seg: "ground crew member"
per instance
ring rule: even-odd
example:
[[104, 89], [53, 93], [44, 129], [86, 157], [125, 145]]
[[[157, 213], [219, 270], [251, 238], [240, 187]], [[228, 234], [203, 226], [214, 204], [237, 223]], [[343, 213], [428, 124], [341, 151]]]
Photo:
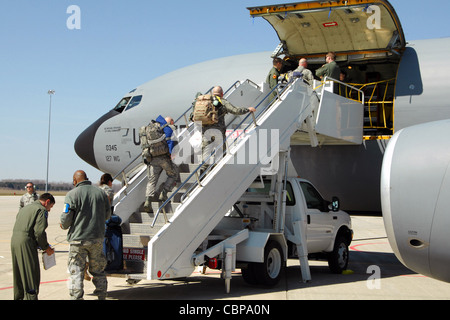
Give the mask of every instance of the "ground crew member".
[[104, 270], [106, 266], [107, 262], [103, 252], [103, 243], [105, 231], [105, 222], [110, 218], [111, 214], [110, 203], [107, 196], [104, 191], [93, 185], [88, 179], [84, 171], [78, 169], [73, 176], [73, 184], [75, 188], [68, 192], [65, 198], [64, 210], [61, 216], [61, 228], [68, 231], [67, 239], [70, 245], [68, 263], [68, 268], [70, 275], [70, 280], [69, 291], [71, 299], [75, 300], [79, 300], [83, 299], [84, 291], [84, 286], [83, 281], [85, 272], [87, 257], [89, 261], [89, 272], [93, 277], [92, 281], [96, 288], [94, 294], [101, 300], [106, 298], [107, 290], [107, 282], [106, 275]]
[[[218, 121], [216, 124], [206, 125], [202, 125], [202, 158], [204, 162], [212, 153], [217, 148], [224, 144], [226, 137], [226, 132], [225, 115], [229, 113], [236, 115], [241, 115], [256, 111], [256, 109], [252, 107], [246, 108], [241, 108], [233, 106], [230, 102], [223, 98], [223, 89], [219, 86], [215, 86], [212, 91], [213, 96], [218, 100], [219, 104], [217, 107], [218, 115]], [[205, 161], [207, 162], [201, 166], [201, 173], [208, 168], [210, 161]], [[216, 155], [221, 156], [225, 150], [216, 150]], [[217, 136], [221, 134], [221, 138]]]
[[[280, 72], [283, 65], [283, 60], [280, 58], [274, 58], [273, 61], [273, 66], [268, 75], [266, 79], [266, 83], [268, 83], [271, 90], [275, 88], [277, 86], [278, 82], [278, 77], [280, 76]], [[270, 96], [269, 97], [271, 101], [277, 94], [275, 90], [274, 90]]]
[[34, 184], [32, 182], [28, 182], [25, 187], [25, 189], [28, 191], [21, 197], [20, 202], [20, 208], [22, 208], [25, 206], [34, 202], [39, 199], [39, 194], [36, 193]]
[[49, 255], [54, 253], [47, 240], [47, 236], [45, 231], [48, 225], [47, 219], [48, 213], [55, 203], [54, 197], [48, 193], [43, 193], [40, 198], [31, 204], [23, 208], [18, 212], [13, 230], [13, 234], [11, 240], [12, 266], [13, 270], [14, 296], [14, 300], [38, 300], [39, 287], [40, 281], [40, 269], [38, 253], [38, 248], [45, 251]]

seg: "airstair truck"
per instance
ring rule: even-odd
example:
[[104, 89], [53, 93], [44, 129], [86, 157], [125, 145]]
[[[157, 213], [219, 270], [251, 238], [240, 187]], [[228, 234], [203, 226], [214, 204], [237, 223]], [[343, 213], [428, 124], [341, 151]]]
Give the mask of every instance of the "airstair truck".
[[[230, 269], [234, 269], [236, 263], [241, 270], [244, 280], [250, 284], [275, 285], [282, 275], [287, 258], [299, 258], [304, 283], [311, 280], [308, 264], [308, 257], [314, 256], [328, 260], [330, 270], [334, 273], [340, 273], [346, 269], [349, 257], [348, 248], [353, 236], [350, 216], [339, 209], [339, 199], [334, 196], [332, 202], [326, 201], [310, 182], [297, 177], [287, 168], [289, 151], [281, 151], [274, 162], [280, 161], [277, 172], [272, 175], [261, 175], [244, 193], [230, 211], [211, 232], [205, 244], [208, 249], [194, 255], [194, 264], [207, 266], [211, 268], [222, 268], [224, 278], [228, 282]], [[239, 242], [235, 244], [226, 238], [231, 233]], [[228, 254], [232, 260], [227, 262]]]
[[[229, 293], [232, 270], [241, 266], [244, 279], [249, 282], [273, 285], [278, 282], [288, 257], [298, 256], [300, 262], [303, 281], [311, 280], [308, 262], [308, 254], [321, 254], [329, 259], [330, 268], [336, 272], [344, 270], [348, 261], [348, 246], [351, 240], [351, 224], [348, 215], [338, 210], [338, 200], [334, 199], [331, 208], [309, 182], [297, 178], [290, 163], [289, 148], [291, 136], [299, 131], [306, 132], [313, 146], [317, 146], [316, 127], [324, 126], [320, 122], [322, 112], [329, 112], [331, 107], [344, 110], [333, 121], [332, 127], [337, 128], [335, 139], [349, 139], [344, 144], [362, 142], [363, 109], [359, 103], [341, 97], [321, 98], [308, 86], [298, 79], [285, 86], [274, 101], [269, 102], [267, 88], [256, 86], [248, 81], [238, 84], [227, 96], [228, 100], [239, 105], [258, 103], [255, 119], [244, 127], [238, 125], [241, 134], [232, 141], [227, 140], [226, 154], [217, 158], [202, 175], [198, 175], [201, 164], [192, 168], [176, 191], [163, 203], [154, 208], [155, 212], [149, 214], [141, 212], [133, 206], [142, 206], [146, 177], [145, 167], [133, 170], [139, 171], [115, 197], [115, 211], [129, 227], [130, 235], [124, 235], [124, 250], [142, 251], [141, 270], [133, 271], [131, 260], [126, 262], [128, 282], [144, 279], [157, 279], [161, 280], [188, 277], [199, 266], [207, 265], [212, 268], [220, 268]], [[360, 129], [361, 137], [355, 140], [355, 134], [347, 134], [347, 127], [351, 130]], [[187, 143], [192, 132], [189, 125], [183, 134], [188, 136], [179, 143]], [[136, 220], [132, 220], [136, 215], [141, 216]], [[181, 191], [183, 196], [177, 198]]]

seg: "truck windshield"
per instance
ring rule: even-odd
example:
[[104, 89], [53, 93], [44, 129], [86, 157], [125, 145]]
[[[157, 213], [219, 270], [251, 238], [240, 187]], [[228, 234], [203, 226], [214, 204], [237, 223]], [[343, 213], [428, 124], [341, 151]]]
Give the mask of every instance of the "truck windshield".
[[324, 202], [323, 199], [317, 190], [310, 184], [306, 182], [300, 182], [301, 187], [304, 194], [308, 209], [317, 209], [321, 211], [322, 211]]
[[[289, 206], [294, 206], [296, 203], [294, 194], [291, 183], [287, 181], [286, 186], [287, 194], [286, 205]], [[270, 181], [265, 180], [264, 183], [264, 188], [250, 188], [246, 191], [249, 193], [265, 194], [269, 194], [271, 184]]]

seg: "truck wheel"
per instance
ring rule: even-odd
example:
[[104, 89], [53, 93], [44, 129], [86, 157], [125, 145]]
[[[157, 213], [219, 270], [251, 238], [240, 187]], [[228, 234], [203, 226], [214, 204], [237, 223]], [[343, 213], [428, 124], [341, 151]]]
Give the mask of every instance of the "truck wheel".
[[254, 267], [255, 263], [249, 262], [247, 266], [247, 267], [241, 269], [242, 275], [243, 278], [245, 282], [251, 285], [256, 285], [258, 284], [258, 280], [255, 273]]
[[338, 235], [335, 242], [333, 251], [328, 254], [328, 264], [330, 269], [332, 273], [339, 274], [347, 268], [349, 259], [349, 251], [347, 243], [344, 237]]
[[270, 241], [265, 245], [264, 256], [264, 263], [253, 263], [253, 269], [254, 271], [259, 283], [268, 286], [272, 286], [276, 285], [279, 281], [282, 275], [284, 269], [285, 263], [283, 255], [283, 251], [279, 243], [275, 241]]

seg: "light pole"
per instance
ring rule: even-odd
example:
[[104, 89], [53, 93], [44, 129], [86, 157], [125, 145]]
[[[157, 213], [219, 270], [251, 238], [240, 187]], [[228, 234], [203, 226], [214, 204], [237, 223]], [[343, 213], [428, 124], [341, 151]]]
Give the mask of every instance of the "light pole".
[[50, 96], [49, 111], [48, 132], [48, 139], [47, 158], [47, 165], [46, 180], [46, 184], [45, 191], [47, 194], [48, 190], [48, 182], [49, 164], [49, 157], [50, 139], [50, 133], [51, 115], [51, 109], [52, 95], [56, 94], [55, 93], [55, 90], [48, 90], [49, 98]]

